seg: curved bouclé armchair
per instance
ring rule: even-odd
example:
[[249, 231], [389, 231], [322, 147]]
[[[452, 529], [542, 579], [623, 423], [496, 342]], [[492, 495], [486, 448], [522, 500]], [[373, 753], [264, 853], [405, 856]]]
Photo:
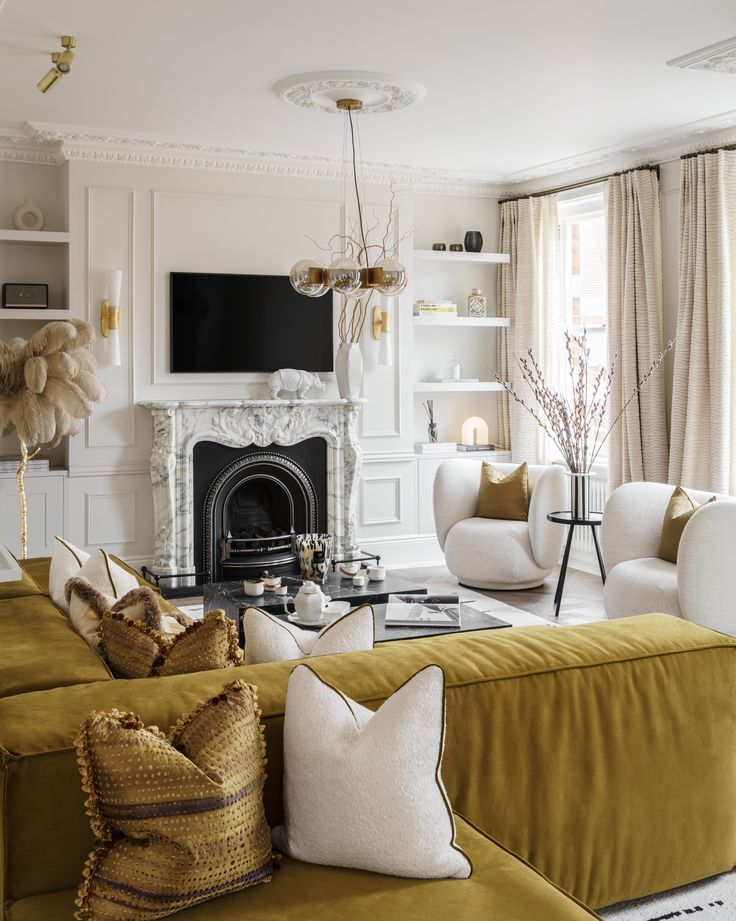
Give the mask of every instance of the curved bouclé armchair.
[[[623, 485], [614, 491], [606, 504], [602, 524], [602, 550], [608, 576], [604, 591], [604, 607], [609, 618], [626, 617], [654, 611], [678, 616], [721, 632], [736, 635], [736, 498], [717, 495], [718, 501], [702, 506], [692, 517], [683, 531], [676, 564], [658, 557], [664, 514], [675, 487], [667, 484], [637, 482]], [[685, 489], [697, 503], [706, 503], [714, 493]]]
[[[547, 520], [548, 513], [565, 509], [568, 505], [566, 476], [561, 466], [529, 465], [528, 469], [530, 500], [528, 521], [515, 521], [475, 517], [480, 482], [481, 462], [467, 459], [452, 459], [440, 464], [434, 483], [434, 513], [437, 537], [444, 552], [447, 566], [463, 585], [492, 590], [521, 589], [540, 586], [559, 560], [566, 529]], [[511, 473], [518, 465], [500, 463], [492, 465], [503, 474]]]

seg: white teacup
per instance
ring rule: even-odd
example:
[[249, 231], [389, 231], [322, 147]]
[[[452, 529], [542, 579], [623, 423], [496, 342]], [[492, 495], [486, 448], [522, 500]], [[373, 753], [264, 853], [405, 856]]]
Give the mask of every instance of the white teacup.
[[332, 601], [323, 606], [322, 613], [324, 619], [328, 624], [332, 623], [344, 615], [347, 614], [351, 607], [350, 601]]
[[386, 567], [384, 566], [373, 565], [367, 567], [367, 573], [369, 581], [381, 581], [385, 579], [386, 575]]
[[366, 577], [362, 574], [358, 574], [352, 577], [352, 583], [354, 587], [361, 587], [365, 585]]
[[264, 584], [262, 580], [245, 580], [243, 584], [245, 594], [252, 597], [262, 596], [264, 590]]

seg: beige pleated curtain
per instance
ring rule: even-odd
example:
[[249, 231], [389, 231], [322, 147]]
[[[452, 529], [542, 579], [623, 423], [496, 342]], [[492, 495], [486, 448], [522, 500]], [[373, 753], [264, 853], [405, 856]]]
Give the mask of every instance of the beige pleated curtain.
[[[543, 370], [549, 373], [553, 300], [557, 277], [557, 246], [558, 227], [556, 199], [553, 195], [504, 202], [501, 206], [499, 252], [510, 254], [510, 262], [499, 266], [497, 278], [497, 303], [499, 315], [511, 319], [511, 327], [499, 329], [497, 363], [499, 376], [512, 383], [517, 393], [533, 406], [535, 402], [526, 384], [522, 381], [514, 356], [526, 354], [528, 348], [532, 348]], [[499, 446], [511, 450], [513, 462], [545, 463], [548, 459], [548, 444], [541, 429], [527, 411], [503, 392], [498, 399]]]
[[[639, 169], [608, 178], [605, 183], [605, 207], [607, 251], [608, 342], [609, 360], [617, 355], [615, 376], [609, 404], [609, 419], [614, 420], [663, 346], [662, 252], [658, 178], [655, 169]], [[630, 403], [609, 437], [609, 486], [611, 490], [625, 482], [646, 480], [666, 482], [668, 473], [668, 449], [664, 373], [660, 368]]]
[[736, 494], [736, 151], [722, 150], [682, 160], [680, 194], [680, 275], [677, 338], [673, 386], [669, 475], [670, 482], [710, 491]]

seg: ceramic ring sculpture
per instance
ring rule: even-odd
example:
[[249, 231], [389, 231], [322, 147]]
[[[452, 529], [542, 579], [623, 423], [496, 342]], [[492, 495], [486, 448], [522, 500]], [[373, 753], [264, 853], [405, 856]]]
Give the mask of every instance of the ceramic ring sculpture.
[[18, 230], [34, 230], [38, 231], [43, 229], [45, 225], [45, 216], [42, 210], [33, 203], [31, 199], [26, 199], [22, 204], [15, 208], [12, 215], [12, 220], [14, 228]]

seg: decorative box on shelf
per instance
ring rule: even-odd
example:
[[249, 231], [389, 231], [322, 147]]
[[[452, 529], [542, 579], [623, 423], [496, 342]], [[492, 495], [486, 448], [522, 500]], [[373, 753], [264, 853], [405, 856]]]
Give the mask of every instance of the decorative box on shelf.
[[415, 450], [416, 454], [429, 455], [456, 453], [458, 445], [454, 442], [415, 442]]

